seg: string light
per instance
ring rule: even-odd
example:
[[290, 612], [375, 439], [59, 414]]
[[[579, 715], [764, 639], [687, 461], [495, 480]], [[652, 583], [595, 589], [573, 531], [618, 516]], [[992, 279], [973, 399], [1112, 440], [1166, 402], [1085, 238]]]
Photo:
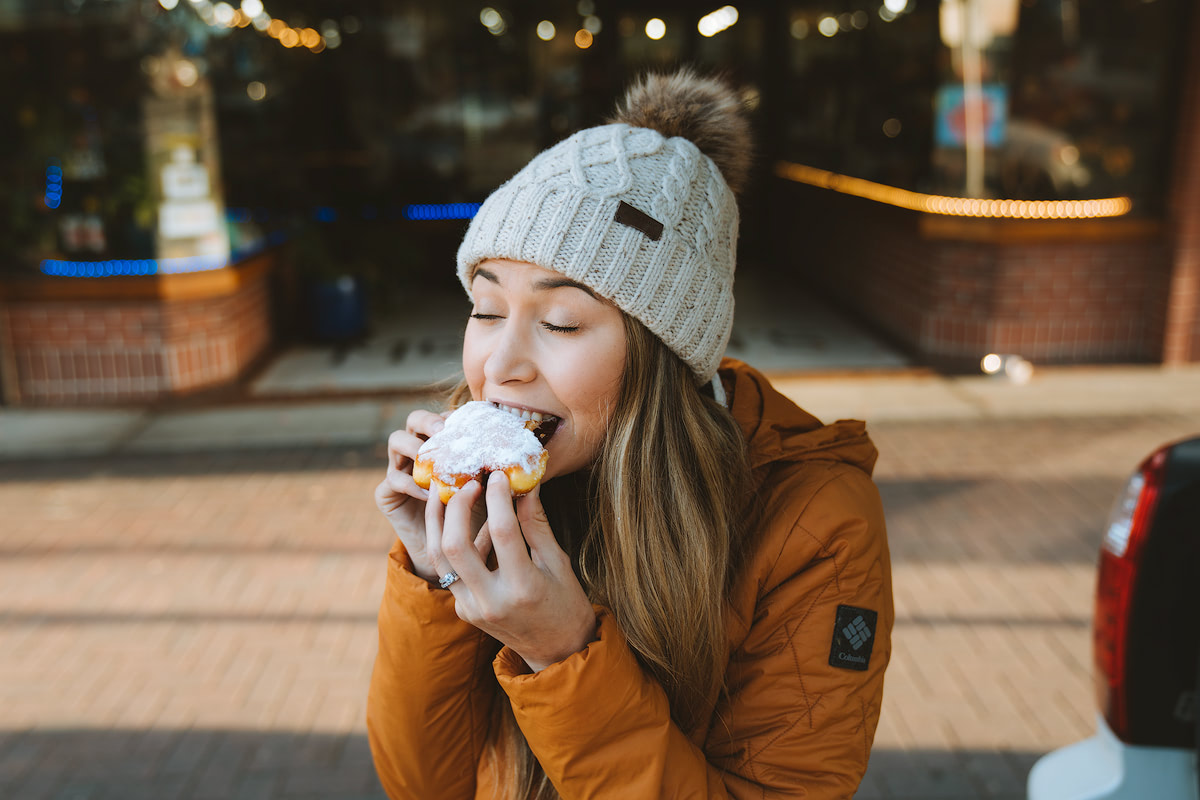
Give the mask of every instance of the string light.
[[[40, 271], [47, 276], [78, 278], [128, 277], [193, 273], [223, 269], [231, 266], [268, 247], [282, 244], [288, 237], [286, 232], [278, 230], [272, 232], [257, 244], [237, 249], [229, 256], [212, 255], [158, 259], [113, 259], [101, 261], [82, 261], [47, 259], [40, 262]], [[403, 217], [413, 221], [466, 220], [473, 218], [480, 208], [481, 203], [451, 203], [447, 204], [411, 204], [403, 207]], [[265, 210], [260, 209], [253, 212], [245, 208], [228, 208], [225, 216], [232, 223], [243, 223], [262, 220], [271, 215]], [[313, 218], [321, 222], [333, 222], [339, 217], [338, 210], [329, 206], [318, 206], [313, 209]], [[363, 218], [373, 220], [379, 218], [379, 209], [371, 205], [364, 205], [360, 210]]]
[[[320, 31], [310, 28], [294, 28], [282, 19], [270, 17], [261, 0], [241, 0], [240, 7], [235, 9], [230, 3], [223, 0], [214, 4], [211, 0], [189, 0], [189, 4], [205, 23], [215, 26], [244, 28], [251, 25], [261, 33], [265, 33], [278, 41], [286, 48], [304, 47], [315, 53], [337, 48], [341, 43], [341, 33], [336, 24], [329, 20], [322, 23]], [[345, 17], [342, 27], [349, 33], [356, 32], [360, 26], [356, 17]], [[164, 9], [171, 10], [177, 6], [179, 0], [158, 0]]]
[[44, 198], [44, 202], [47, 207], [51, 209], [57, 209], [61, 204], [63, 188], [63, 175], [61, 167], [56, 162], [52, 162], [46, 169], [46, 186]]
[[1116, 197], [1077, 201], [1060, 200], [1056, 201], [964, 198], [919, 193], [794, 163], [781, 161], [776, 163], [775, 174], [782, 178], [911, 210], [940, 215], [985, 218], [1032, 219], [1078, 219], [1112, 217], [1126, 215], [1133, 207], [1129, 197]]
[[107, 277], [140, 276], [159, 274], [176, 274], [215, 270], [228, 266], [231, 262], [230, 257], [216, 256], [197, 256], [191, 257], [164, 259], [118, 259], [102, 261], [72, 261], [47, 259], [41, 262], [40, 269], [44, 275], [59, 277]]
[[453, 203], [451, 204], [412, 204], [404, 207], [404, 215], [407, 220], [430, 220], [472, 219], [478, 211], [481, 204], [477, 203]]
[[736, 23], [739, 15], [735, 7], [727, 5], [701, 18], [698, 23], [698, 32], [705, 37], [711, 37]]

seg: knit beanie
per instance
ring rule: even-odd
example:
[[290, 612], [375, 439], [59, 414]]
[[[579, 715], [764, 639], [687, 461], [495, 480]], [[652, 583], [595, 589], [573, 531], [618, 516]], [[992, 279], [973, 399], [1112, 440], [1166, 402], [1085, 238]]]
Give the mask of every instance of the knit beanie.
[[646, 326], [689, 366], [700, 382], [713, 378], [730, 336], [734, 309], [733, 286], [739, 214], [734, 190], [744, 182], [749, 162], [749, 129], [738, 94], [722, 82], [683, 70], [668, 76], [650, 75], [631, 87], [611, 123], [579, 131], [540, 154], [487, 198], [470, 224], [457, 255], [458, 276], [469, 294], [475, 266], [486, 259], [499, 258], [532, 263], [582, 283]]

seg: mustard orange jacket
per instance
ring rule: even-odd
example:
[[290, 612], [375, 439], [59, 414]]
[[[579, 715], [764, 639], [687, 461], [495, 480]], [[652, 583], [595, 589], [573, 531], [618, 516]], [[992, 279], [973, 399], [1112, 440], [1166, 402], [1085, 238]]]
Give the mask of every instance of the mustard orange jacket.
[[879, 716], [893, 620], [889, 555], [881, 504], [870, 474], [877, 454], [861, 422], [845, 420], [826, 427], [774, 390], [762, 375], [737, 361], [725, 360], [721, 371], [733, 414], [745, 433], [762, 511], [760, 528], [748, 543], [752, 549], [728, 602], [728, 659], [724, 691], [694, 730], [682, 730], [672, 722], [664, 691], [640, 666], [611, 617], [598, 607], [598, 638], [582, 651], [537, 673], [530, 673], [521, 658], [455, 616], [452, 595], [415, 576], [403, 547], [393, 547], [379, 617], [379, 649], [370, 687], [367, 718], [370, 743], [378, 775], [390, 798], [492, 798], [491, 770], [484, 741], [495, 692], [504, 691], [533, 752], [563, 798], [851, 798], [864, 774]]

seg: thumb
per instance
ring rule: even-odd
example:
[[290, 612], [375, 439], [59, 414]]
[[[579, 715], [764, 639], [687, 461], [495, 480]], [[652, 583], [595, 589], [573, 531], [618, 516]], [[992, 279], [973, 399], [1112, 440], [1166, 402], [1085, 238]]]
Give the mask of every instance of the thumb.
[[548, 518], [540, 499], [540, 482], [531, 491], [515, 500], [515, 508], [518, 521], [527, 544], [534, 550], [560, 549], [550, 526]]

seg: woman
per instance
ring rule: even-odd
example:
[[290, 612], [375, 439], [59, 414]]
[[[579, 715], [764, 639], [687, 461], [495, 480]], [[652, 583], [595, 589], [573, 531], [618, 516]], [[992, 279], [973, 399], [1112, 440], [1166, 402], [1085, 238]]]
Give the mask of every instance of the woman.
[[869, 477], [877, 454], [859, 421], [824, 426], [772, 389], [761, 373], [722, 356], [731, 328], [738, 189], [748, 168], [748, 127], [735, 94], [724, 84], [685, 72], [650, 77], [630, 90], [613, 124], [583, 130], [539, 155], [484, 203], [460, 246], [457, 270], [474, 304], [463, 348], [464, 381], [450, 405], [481, 399], [555, 421], [543, 486], [514, 501], [503, 473], [494, 473], [484, 489], [472, 481], [445, 505], [412, 482], [411, 467], [421, 442], [441, 428], [442, 415], [417, 411], [389, 440], [389, 469], [375, 500], [397, 532], [379, 618], [380, 642], [368, 703], [368, 730], [378, 775], [392, 798], [775, 797], [850, 798], [863, 775], [878, 719], [893, 616], [886, 535], [878, 495]]

